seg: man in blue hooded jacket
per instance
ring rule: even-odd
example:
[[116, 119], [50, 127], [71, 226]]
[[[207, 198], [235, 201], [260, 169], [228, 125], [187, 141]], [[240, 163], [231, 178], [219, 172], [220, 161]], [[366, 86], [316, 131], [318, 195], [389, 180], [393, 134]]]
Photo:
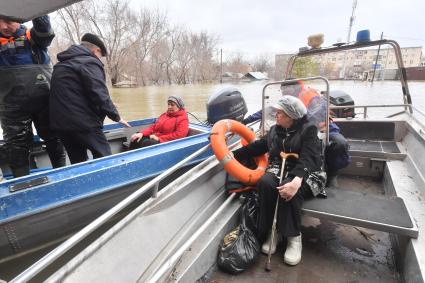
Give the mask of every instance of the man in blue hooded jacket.
[[0, 18], [0, 120], [3, 131], [7, 160], [11, 167], [13, 175], [17, 177], [29, 174], [29, 153], [33, 140], [32, 123], [33, 121], [38, 134], [44, 141], [53, 167], [60, 167], [65, 165], [65, 155], [63, 147], [56, 135], [49, 128], [48, 104], [50, 83], [52, 69], [47, 49], [55, 36], [50, 24], [49, 16], [46, 15], [33, 20], [33, 28], [29, 29], [17, 22], [12, 21], [6, 18]]

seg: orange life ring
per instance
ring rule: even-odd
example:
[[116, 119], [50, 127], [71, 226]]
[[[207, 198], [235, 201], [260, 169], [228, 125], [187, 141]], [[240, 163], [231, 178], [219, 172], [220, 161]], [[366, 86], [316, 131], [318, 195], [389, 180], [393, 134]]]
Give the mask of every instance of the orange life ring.
[[243, 124], [234, 120], [226, 119], [225, 120], [221, 120], [215, 123], [211, 131], [210, 139], [212, 148], [217, 158], [223, 165], [225, 170], [233, 177], [245, 184], [254, 185], [264, 174], [268, 163], [266, 155], [261, 156], [256, 160], [257, 164], [257, 168], [253, 170], [245, 167], [237, 161], [229, 150], [226, 143], [225, 135], [228, 131], [237, 134], [250, 143], [255, 140], [255, 133], [250, 130]]

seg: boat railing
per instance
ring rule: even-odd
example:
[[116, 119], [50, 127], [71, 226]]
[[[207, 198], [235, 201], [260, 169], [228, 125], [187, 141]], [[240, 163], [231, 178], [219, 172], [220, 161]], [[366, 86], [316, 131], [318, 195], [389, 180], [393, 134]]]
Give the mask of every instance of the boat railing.
[[425, 112], [422, 111], [417, 108], [418, 107], [412, 106], [412, 107], [415, 112], [414, 113], [416, 114], [420, 114], [422, 117], [422, 119], [417, 119], [419, 118], [413, 115], [410, 116], [424, 129], [425, 129]]
[[158, 267], [159, 268], [152, 273], [154, 274], [146, 281], [150, 283], [160, 282], [161, 278], [167, 274], [175, 265], [181, 257], [207, 228], [213, 223], [222, 212], [231, 204], [233, 200], [236, 196], [236, 193], [232, 193], [220, 207], [197, 229], [185, 243], [180, 246], [178, 250], [171, 255], [165, 262]]
[[[289, 78], [292, 77], [292, 71], [296, 61], [298, 58], [337, 52], [354, 49], [371, 47], [375, 46], [388, 45], [393, 48], [398, 68], [400, 71], [400, 80], [402, 88], [403, 100], [404, 104], [411, 105], [412, 101], [408, 84], [407, 80], [407, 76], [402, 57], [400, 45], [396, 41], [392, 40], [384, 39], [379, 40], [356, 42], [335, 46], [319, 48], [313, 48], [301, 51], [291, 56], [288, 62], [285, 74], [285, 78]], [[408, 107], [411, 114], [412, 112], [412, 107]]]
[[[331, 106], [330, 108], [331, 110], [336, 109], [345, 109], [349, 108], [354, 109], [363, 108], [363, 118], [367, 118], [368, 110], [370, 108], [389, 108], [400, 107], [409, 108], [413, 106], [410, 104], [389, 104], [387, 105], [355, 105], [335, 106]], [[406, 113], [406, 111], [402, 111], [390, 115], [385, 118], [390, 118], [396, 116], [400, 114]], [[421, 113], [424, 115], [425, 117], [425, 114]]]
[[27, 282], [33, 278], [60, 257], [87, 237], [92, 233], [114, 217], [118, 213], [126, 208], [138, 198], [146, 193], [153, 188], [152, 198], [157, 197], [158, 183], [179, 169], [188, 162], [206, 151], [210, 148], [210, 144], [208, 144], [168, 169], [153, 179], [100, 216], [53, 250], [40, 259], [16, 277], [11, 282]]

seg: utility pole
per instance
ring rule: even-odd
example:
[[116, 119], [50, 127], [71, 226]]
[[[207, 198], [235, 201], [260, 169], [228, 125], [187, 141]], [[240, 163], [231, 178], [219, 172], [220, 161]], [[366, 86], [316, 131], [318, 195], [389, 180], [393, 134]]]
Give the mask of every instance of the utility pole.
[[[374, 66], [373, 71], [372, 80], [371, 78], [371, 83], [373, 83], [375, 75], [378, 59], [380, 51], [381, 44], [380, 46], [379, 44], [377, 53]], [[381, 38], [380, 38], [382, 41], [383, 37], [383, 32], [381, 32]]]
[[[357, 0], [353, 0], [352, 10], [352, 14], [350, 18], [347, 39], [346, 43], [350, 43], [351, 31], [354, 21], [355, 17], [355, 11], [357, 4]], [[342, 70], [340, 74], [340, 78], [345, 79], [345, 68], [346, 63], [347, 51], [345, 51], [344, 56]]]
[[223, 72], [222, 65], [222, 49], [220, 49], [220, 83], [222, 83], [222, 79], [223, 75], [222, 70]]

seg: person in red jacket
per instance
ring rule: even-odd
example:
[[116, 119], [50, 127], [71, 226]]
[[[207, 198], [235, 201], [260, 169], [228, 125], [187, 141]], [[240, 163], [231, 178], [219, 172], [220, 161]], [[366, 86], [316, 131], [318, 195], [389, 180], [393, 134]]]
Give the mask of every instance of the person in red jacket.
[[180, 97], [174, 96], [168, 96], [168, 106], [167, 111], [160, 116], [153, 125], [136, 133], [131, 136], [130, 150], [133, 149], [170, 141], [181, 138], [186, 137], [189, 131], [189, 126], [188, 117], [184, 107], [183, 101]]

